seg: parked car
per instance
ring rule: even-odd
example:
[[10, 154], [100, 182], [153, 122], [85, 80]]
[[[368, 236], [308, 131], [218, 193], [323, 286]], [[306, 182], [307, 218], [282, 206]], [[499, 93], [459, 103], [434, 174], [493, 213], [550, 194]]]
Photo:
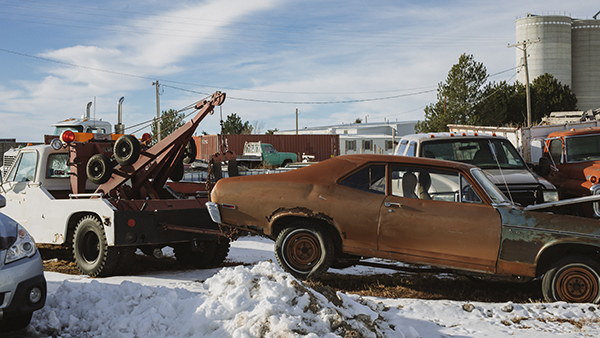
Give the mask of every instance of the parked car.
[[[535, 211], [558, 204], [581, 202], [577, 199], [522, 207], [511, 203], [482, 169], [469, 164], [423, 158], [387, 155], [344, 155], [286, 173], [267, 175], [227, 178], [219, 181], [213, 189], [207, 206], [215, 222], [262, 234], [275, 240], [275, 256], [284, 270], [301, 279], [319, 276], [330, 268], [348, 266], [368, 257], [376, 257], [418, 264], [448, 268], [455, 271], [526, 280], [541, 277], [544, 297], [549, 301], [559, 301], [600, 303], [600, 223], [593, 219]], [[600, 197], [589, 196], [581, 199], [596, 199]]]
[[[0, 332], [4, 332], [22, 329], [29, 325], [33, 312], [44, 307], [46, 298], [46, 281], [44, 275], [42, 261], [33, 239], [22, 226], [12, 219], [0, 212]], [[6, 205], [6, 199], [0, 195], [0, 209]]]
[[512, 143], [506, 138], [502, 136], [473, 133], [457, 133], [439, 132], [408, 135], [403, 136], [395, 150], [394, 155], [424, 157], [462, 162], [475, 165], [483, 169], [491, 175], [492, 181], [512, 201], [525, 206], [540, 203], [558, 201], [559, 194], [555, 186], [543, 177], [533, 172], [528, 166]]

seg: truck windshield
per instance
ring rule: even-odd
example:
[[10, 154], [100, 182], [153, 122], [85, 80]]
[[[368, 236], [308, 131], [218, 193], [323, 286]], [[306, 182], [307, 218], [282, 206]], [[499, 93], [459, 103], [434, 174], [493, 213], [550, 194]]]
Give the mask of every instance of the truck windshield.
[[60, 126], [62, 127], [57, 126], [55, 129], [54, 134], [54, 136], [60, 136], [64, 131], [69, 130], [75, 132], [83, 132], [83, 126]]
[[566, 154], [567, 162], [574, 162], [583, 161], [596, 160], [600, 159], [600, 135], [585, 135], [587, 136], [568, 137], [565, 142], [566, 148]]
[[463, 139], [457, 136], [456, 139], [433, 140], [422, 143], [421, 152], [421, 157], [425, 157], [456, 161], [472, 164], [485, 169], [493, 169], [499, 166], [503, 169], [525, 169], [525, 164], [521, 157], [510, 141], [506, 139], [489, 139], [485, 138], [475, 139]]

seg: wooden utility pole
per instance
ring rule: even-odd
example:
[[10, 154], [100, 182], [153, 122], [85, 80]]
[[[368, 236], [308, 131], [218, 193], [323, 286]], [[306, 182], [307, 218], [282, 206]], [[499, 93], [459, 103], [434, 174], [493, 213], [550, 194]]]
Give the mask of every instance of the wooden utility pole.
[[527, 126], [530, 127], [532, 126], [531, 103], [530, 93], [529, 78], [528, 70], [527, 53], [527, 46], [540, 41], [539, 37], [537, 40], [531, 41], [524, 41], [520, 43], [509, 45], [508, 48], [515, 47], [523, 51], [523, 56], [525, 72], [526, 82], [526, 92], [527, 114]]
[[156, 126], [157, 132], [157, 142], [162, 140], [161, 139], [161, 126], [160, 106], [159, 95], [159, 82], [158, 80], [152, 84], [156, 86], [156, 88], [157, 116]]
[[296, 107], [296, 135], [298, 135], [298, 110]]

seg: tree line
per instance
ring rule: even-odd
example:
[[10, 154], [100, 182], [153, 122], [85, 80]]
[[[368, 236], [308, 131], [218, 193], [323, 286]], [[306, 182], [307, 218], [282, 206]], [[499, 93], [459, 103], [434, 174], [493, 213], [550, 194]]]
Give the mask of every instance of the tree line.
[[[522, 126], [527, 124], [526, 90], [525, 85], [517, 81], [513, 84], [509, 84], [505, 81], [497, 82], [488, 82], [489, 75], [483, 63], [475, 61], [473, 55], [461, 54], [458, 62], [449, 71], [445, 82], [438, 84], [437, 95], [437, 102], [424, 107], [425, 119], [416, 124], [415, 131], [423, 133], [432, 132], [448, 131], [447, 124], [481, 125], [486, 126]], [[532, 123], [539, 123], [543, 117], [554, 111], [569, 111], [576, 110], [577, 98], [568, 85], [563, 85], [550, 74], [546, 73], [534, 79], [530, 85], [530, 92], [532, 112]]]

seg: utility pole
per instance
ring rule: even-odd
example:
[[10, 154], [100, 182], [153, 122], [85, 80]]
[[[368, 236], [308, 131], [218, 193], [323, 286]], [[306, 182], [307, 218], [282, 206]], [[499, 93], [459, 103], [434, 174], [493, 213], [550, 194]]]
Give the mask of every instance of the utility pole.
[[527, 114], [527, 127], [531, 127], [532, 124], [531, 105], [530, 89], [529, 82], [528, 66], [527, 57], [527, 46], [540, 41], [539, 37], [537, 40], [531, 41], [524, 41], [521, 43], [510, 45], [507, 48], [514, 47], [523, 51], [523, 55], [526, 81], [526, 92]]
[[298, 108], [296, 108], [296, 135], [298, 135]]
[[156, 90], [157, 118], [156, 124], [157, 134], [157, 142], [162, 140], [161, 139], [161, 127], [160, 129], [161, 124], [160, 120], [161, 120], [160, 114], [160, 110], [159, 91], [159, 82], [158, 80], [151, 85], [156, 85]]

